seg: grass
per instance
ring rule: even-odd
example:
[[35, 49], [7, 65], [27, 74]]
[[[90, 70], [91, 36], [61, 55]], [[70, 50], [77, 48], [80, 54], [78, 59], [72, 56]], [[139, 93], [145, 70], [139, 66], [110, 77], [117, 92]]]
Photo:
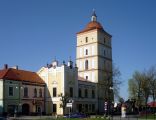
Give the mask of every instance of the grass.
[[154, 114], [150, 114], [146, 115], [140, 116], [140, 119], [147, 119], [145, 118], [150, 119], [156, 119], [156, 115]]
[[107, 120], [103, 118], [60, 118], [54, 119], [50, 118], [46, 118], [44, 119], [36, 119], [39, 120]]
[[[54, 119], [48, 118], [46, 119], [37, 119], [40, 120], [82, 120], [82, 118], [60, 118]], [[101, 118], [83, 118], [83, 120], [105, 120], [107, 119]]]

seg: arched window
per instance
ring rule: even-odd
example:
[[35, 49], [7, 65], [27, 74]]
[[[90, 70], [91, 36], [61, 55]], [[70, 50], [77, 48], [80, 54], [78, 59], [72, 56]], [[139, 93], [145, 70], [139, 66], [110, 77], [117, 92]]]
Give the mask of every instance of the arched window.
[[88, 60], [86, 60], [85, 63], [85, 70], [88, 70]]
[[35, 87], [34, 92], [34, 97], [37, 97], [37, 89]]
[[24, 87], [24, 97], [28, 97], [28, 88], [26, 87]]
[[39, 96], [42, 97], [42, 89], [40, 88], [39, 92]]

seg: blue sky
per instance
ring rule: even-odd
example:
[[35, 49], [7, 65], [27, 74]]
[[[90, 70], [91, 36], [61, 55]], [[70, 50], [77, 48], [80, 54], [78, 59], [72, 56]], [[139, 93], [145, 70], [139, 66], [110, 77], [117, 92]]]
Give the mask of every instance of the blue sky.
[[52, 61], [55, 57], [61, 62], [64, 60], [68, 60], [70, 55], [72, 59], [75, 62], [76, 50], [76, 33], [83, 29], [90, 20], [93, 8], [95, 9], [98, 17], [98, 21], [102, 24], [105, 30], [113, 36], [112, 39], [113, 61], [119, 68], [122, 74], [122, 79], [124, 82], [121, 87], [121, 91], [120, 93], [122, 97], [127, 98], [128, 94], [127, 87], [128, 89], [127, 81], [132, 75], [135, 70], [142, 70], [148, 68], [152, 65], [156, 65], [156, 46], [156, 2], [155, 0], [85, 0], [18, 0], [1, 0], [0, 3], [0, 68], [2, 68], [4, 64], [8, 63], [10, 67], [18, 64], [19, 68], [33, 71], [37, 71], [43, 66]]

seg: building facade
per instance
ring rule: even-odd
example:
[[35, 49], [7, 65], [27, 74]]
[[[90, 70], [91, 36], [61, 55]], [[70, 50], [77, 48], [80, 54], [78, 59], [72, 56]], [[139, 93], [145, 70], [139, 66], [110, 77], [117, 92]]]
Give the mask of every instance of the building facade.
[[[62, 94], [64, 96], [68, 96], [68, 99], [72, 99], [74, 101], [76, 100], [78, 95], [77, 91], [78, 87], [77, 74], [77, 67], [74, 67], [72, 61], [69, 61], [67, 65], [64, 63], [63, 62], [60, 66], [57, 61], [56, 60], [52, 62], [53, 63], [41, 68], [38, 72], [38, 73], [45, 82], [46, 84], [46, 97], [45, 101], [46, 107], [46, 114], [53, 114], [51, 113], [61, 114], [59, 115], [63, 114], [63, 109], [59, 106], [61, 106], [61, 99], [60, 95]], [[69, 112], [68, 108], [64, 110], [67, 114], [68, 110]], [[73, 104], [73, 110], [75, 110], [75, 104]]]
[[68, 102], [72, 101], [72, 107], [65, 106], [65, 110], [64, 113], [75, 112], [95, 113], [97, 110], [97, 97], [96, 93], [97, 91], [96, 87], [97, 87], [95, 83], [90, 82], [86, 81], [82, 78], [79, 78], [78, 80], [78, 70], [77, 66], [73, 66], [73, 62], [71, 61], [68, 62], [66, 66], [65, 62], [60, 65], [59, 66], [58, 61], [55, 60], [50, 64], [46, 66], [41, 68], [38, 72], [39, 76], [45, 81], [46, 85], [46, 94], [45, 100], [46, 110], [46, 114], [57, 114], [62, 115], [63, 113], [63, 109], [64, 108], [60, 107], [62, 103], [61, 98], [62, 100], [61, 94], [65, 97], [67, 97], [67, 99], [66, 103], [70, 103]]
[[18, 114], [30, 115], [35, 114], [40, 114], [44, 112], [45, 112], [45, 107], [44, 102], [45, 96], [44, 98], [45, 85], [44, 81], [39, 77], [37, 73], [29, 71], [21, 70], [12, 68], [8, 68], [6, 64], [4, 70], [0, 70], [0, 110], [0, 114], [11, 114], [9, 115]]

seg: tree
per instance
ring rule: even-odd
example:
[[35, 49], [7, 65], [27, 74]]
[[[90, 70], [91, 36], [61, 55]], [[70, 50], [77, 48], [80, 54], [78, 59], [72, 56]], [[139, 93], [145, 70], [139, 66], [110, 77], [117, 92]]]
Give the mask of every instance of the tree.
[[154, 104], [156, 97], [156, 66], [154, 66], [150, 67], [150, 68], [147, 72], [148, 77], [150, 81], [150, 91], [153, 101]]
[[115, 64], [113, 64], [112, 71], [112, 80], [113, 84], [112, 82], [114, 95], [116, 98], [120, 98], [119, 95], [120, 86], [122, 83], [121, 77], [121, 73], [118, 67], [117, 68]]
[[61, 105], [60, 103], [60, 108], [64, 109], [63, 110], [63, 116], [65, 113], [66, 104], [67, 104], [69, 100], [69, 96], [67, 95], [63, 95], [62, 93], [58, 95], [60, 97]]
[[136, 99], [136, 104], [138, 107], [142, 105], [147, 105], [148, 100], [150, 93], [150, 82], [149, 77], [146, 71], [142, 72], [140, 72], [136, 71], [136, 73], [135, 71], [131, 79], [129, 79], [129, 92], [130, 98], [135, 99]]

